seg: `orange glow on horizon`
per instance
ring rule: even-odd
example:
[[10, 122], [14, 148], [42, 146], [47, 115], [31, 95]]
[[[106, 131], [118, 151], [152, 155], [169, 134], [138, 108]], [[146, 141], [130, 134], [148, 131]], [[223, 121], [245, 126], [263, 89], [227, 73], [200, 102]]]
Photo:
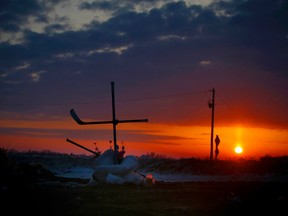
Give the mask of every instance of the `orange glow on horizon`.
[[[121, 145], [121, 140], [125, 140], [124, 144], [127, 150], [127, 154], [141, 155], [150, 153], [154, 153], [169, 157], [179, 158], [184, 157], [209, 158], [210, 150], [210, 134], [211, 128], [202, 126], [184, 126], [164, 124], [155, 124], [150, 122], [141, 124], [137, 123], [123, 124], [117, 126], [118, 145]], [[90, 130], [111, 130], [111, 140], [112, 138], [112, 125], [104, 125], [82, 126], [76, 124], [73, 120], [69, 119], [65, 121], [50, 121], [46, 122], [36, 121], [2, 121], [0, 127], [1, 128], [11, 129], [16, 128], [26, 130], [20, 133], [11, 135], [7, 134], [1, 134], [1, 140], [0, 147], [18, 150], [47, 150], [79, 154], [91, 154], [82, 149], [66, 142], [66, 136], [63, 136], [63, 130], [81, 131]], [[241, 147], [246, 150], [240, 155], [250, 158], [258, 158], [266, 155], [277, 156], [288, 155], [288, 149], [287, 145], [288, 139], [288, 130], [277, 130], [251, 127], [247, 128], [242, 125], [227, 127], [215, 127], [214, 134], [218, 134], [221, 141], [219, 147], [219, 152], [218, 159], [223, 160], [230, 159], [235, 156], [235, 143], [241, 143]], [[72, 140], [93, 150], [95, 140], [100, 151], [104, 151], [110, 147], [107, 139], [93, 139], [93, 134], [85, 139], [81, 138], [77, 139], [77, 133], [75, 137], [71, 137]], [[43, 129], [43, 132], [33, 130], [34, 129]], [[58, 129], [60, 134], [56, 134]], [[125, 138], [126, 134], [130, 136]], [[31, 131], [27, 130], [30, 127]]]

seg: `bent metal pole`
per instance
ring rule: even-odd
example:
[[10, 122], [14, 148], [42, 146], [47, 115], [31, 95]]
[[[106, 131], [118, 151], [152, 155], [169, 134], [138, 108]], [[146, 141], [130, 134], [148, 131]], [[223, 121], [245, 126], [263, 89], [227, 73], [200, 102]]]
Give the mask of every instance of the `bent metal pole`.
[[[148, 122], [148, 119], [143, 119], [125, 120], [118, 120], [116, 117], [115, 101], [114, 86], [114, 82], [111, 82], [111, 86], [112, 102], [112, 121], [98, 121], [86, 122], [81, 120], [73, 109], [70, 110], [70, 113], [72, 117], [79, 125], [102, 124], [113, 124], [113, 133], [114, 149], [115, 154], [116, 152], [117, 141], [116, 132], [116, 127], [118, 123], [127, 123], [144, 122]], [[115, 164], [116, 162], [116, 153], [115, 155]]]

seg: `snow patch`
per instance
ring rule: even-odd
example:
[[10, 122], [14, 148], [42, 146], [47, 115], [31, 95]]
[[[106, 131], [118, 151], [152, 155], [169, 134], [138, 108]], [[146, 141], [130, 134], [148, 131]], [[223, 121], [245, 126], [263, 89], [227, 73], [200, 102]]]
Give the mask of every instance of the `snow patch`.
[[145, 184], [145, 180], [146, 180], [145, 176], [141, 176], [138, 172], [134, 172], [138, 164], [138, 160], [135, 156], [129, 155], [123, 158], [123, 160], [118, 164], [114, 164], [114, 151], [110, 149], [106, 151], [101, 155], [97, 158], [96, 165], [93, 172], [92, 176], [88, 184], [90, 185], [107, 184], [122, 184], [126, 183], [141, 184]]

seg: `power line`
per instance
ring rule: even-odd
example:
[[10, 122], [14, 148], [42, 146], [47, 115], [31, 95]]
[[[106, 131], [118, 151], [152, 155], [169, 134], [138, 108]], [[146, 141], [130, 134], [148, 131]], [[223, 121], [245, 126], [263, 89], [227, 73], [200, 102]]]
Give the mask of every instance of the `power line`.
[[[79, 102], [79, 101], [63, 103], [0, 103], [0, 106], [56, 106], [81, 105], [96, 104], [101, 103], [105, 103], [105, 102], [109, 103], [110, 101], [106, 100], [87, 101]], [[192, 95], [190, 94], [195, 94], [206, 93], [206, 91], [195, 91], [193, 92], [185, 92], [173, 94], [162, 95], [146, 97], [129, 98], [125, 99], [118, 99], [117, 102], [139, 101], [150, 100], [155, 100], [163, 98], [181, 97], [185, 96], [188, 97]]]
[[166, 95], [162, 95], [146, 97], [137, 98], [123, 99], [117, 100], [118, 102], [135, 101], [150, 100], [154, 100], [164, 98], [168, 98], [184, 96], [189, 96], [187, 97], [191, 96], [191, 94], [205, 93], [205, 91], [196, 91], [198, 92], [194, 91], [196, 92], [185, 92], [173, 94]]

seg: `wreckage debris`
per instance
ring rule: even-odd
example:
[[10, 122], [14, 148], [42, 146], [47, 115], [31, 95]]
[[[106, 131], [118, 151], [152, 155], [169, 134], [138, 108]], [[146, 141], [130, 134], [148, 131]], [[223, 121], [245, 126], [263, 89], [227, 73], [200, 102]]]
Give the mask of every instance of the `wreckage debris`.
[[94, 171], [88, 184], [89, 185], [115, 184], [121, 184], [130, 183], [138, 185], [151, 185], [155, 183], [152, 174], [146, 176], [134, 170], [138, 167], [138, 158], [132, 155], [128, 155], [118, 164], [114, 164], [114, 152], [112, 149], [108, 149], [97, 158], [96, 161]]

